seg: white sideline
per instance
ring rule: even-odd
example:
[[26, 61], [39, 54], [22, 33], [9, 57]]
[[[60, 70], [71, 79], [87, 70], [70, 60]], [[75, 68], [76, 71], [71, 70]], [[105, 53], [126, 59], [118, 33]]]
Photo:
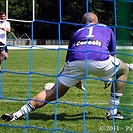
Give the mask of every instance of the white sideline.
[[[44, 49], [42, 48], [47, 49], [57, 49], [61, 48], [66, 49], [68, 48], [68, 45], [34, 45], [30, 46], [8, 46], [8, 49], [31, 49], [29, 48], [36, 49]], [[128, 49], [133, 50], [133, 46], [118, 46], [115, 48], [120, 49]]]
[[[100, 103], [96, 102], [92, 103], [86, 102], [86, 104], [95, 105], [93, 106], [100, 105], [108, 105], [108, 103], [104, 102], [103, 103], [99, 102]], [[61, 102], [65, 102], [66, 103], [67, 102], [71, 104], [81, 104], [79, 105], [83, 104], [81, 105], [85, 104], [83, 102], [79, 103], [81, 102], [77, 102], [65, 101], [59, 101]], [[8, 103], [12, 102], [10, 103], [15, 102], [20, 102], [20, 101], [10, 100], [5, 100], [1, 99], [0, 102], [10, 102]], [[133, 104], [122, 103], [119, 105], [129, 106], [133, 106]], [[21, 102], [24, 102], [25, 104], [25, 101], [21, 101]]]
[[31, 49], [29, 48], [34, 49], [57, 49], [61, 48], [66, 49], [69, 47], [66, 45], [34, 45], [32, 46], [8, 46], [8, 49]]

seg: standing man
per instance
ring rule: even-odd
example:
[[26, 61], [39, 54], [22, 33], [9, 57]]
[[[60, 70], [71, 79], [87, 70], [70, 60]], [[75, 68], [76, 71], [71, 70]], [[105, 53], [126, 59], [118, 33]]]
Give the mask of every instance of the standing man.
[[117, 109], [117, 105], [118, 106], [120, 102], [120, 98], [122, 97], [125, 87], [129, 70], [127, 66], [124, 62], [119, 59], [115, 57], [116, 47], [115, 40], [113, 32], [110, 27], [106, 26], [108, 25], [98, 23], [98, 19], [96, 15], [93, 13], [89, 12], [89, 13], [84, 14], [82, 18], [82, 22], [84, 26], [76, 31], [72, 36], [70, 40], [66, 57], [66, 62], [63, 70], [58, 78], [57, 84], [56, 84], [49, 90], [44, 90], [37, 94], [34, 98], [29, 101], [16, 112], [15, 112], [11, 114], [3, 114], [1, 117], [3, 120], [10, 121], [16, 120], [22, 116], [28, 113], [44, 106], [49, 102], [61, 97], [66, 94], [70, 87], [74, 86], [77, 83], [89, 75], [94, 75], [101, 79], [101, 81], [105, 80], [109, 80], [112, 76], [116, 75], [116, 79], [113, 83], [111, 87], [109, 104], [107, 112], [106, 117], [108, 120], [117, 119], [129, 119], [132, 117], [125, 116], [120, 113]]
[[12, 32], [11, 31], [11, 29], [10, 22], [6, 20], [6, 16], [5, 12], [1, 11], [0, 14], [0, 70], [1, 72], [1, 68], [2, 60], [6, 60], [8, 57], [8, 50], [6, 44], [6, 33]]

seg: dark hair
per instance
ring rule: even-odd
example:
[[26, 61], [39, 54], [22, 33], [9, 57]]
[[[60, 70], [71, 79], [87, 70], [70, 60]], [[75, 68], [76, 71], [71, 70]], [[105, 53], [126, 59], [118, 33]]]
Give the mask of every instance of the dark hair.
[[5, 12], [3, 11], [1, 11], [0, 14], [1, 15], [5, 14]]

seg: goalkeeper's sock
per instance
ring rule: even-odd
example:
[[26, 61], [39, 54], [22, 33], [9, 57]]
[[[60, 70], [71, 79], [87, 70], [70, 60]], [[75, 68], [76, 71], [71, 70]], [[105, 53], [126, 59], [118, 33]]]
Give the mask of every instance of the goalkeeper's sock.
[[20, 108], [20, 110], [12, 114], [16, 116], [18, 117], [16, 118], [18, 118], [26, 114], [35, 110], [35, 107], [29, 102], [28, 101], [25, 105]]
[[117, 107], [120, 102], [120, 98], [121, 98], [123, 94], [121, 93], [112, 93], [109, 95], [111, 95], [109, 103], [108, 112], [108, 113], [113, 114], [117, 114]]

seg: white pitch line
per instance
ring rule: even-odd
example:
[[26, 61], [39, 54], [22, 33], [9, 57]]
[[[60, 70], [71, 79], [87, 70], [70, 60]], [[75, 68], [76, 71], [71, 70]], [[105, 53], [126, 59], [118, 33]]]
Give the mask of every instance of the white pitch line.
[[[10, 103], [10, 102], [23, 102], [23, 103], [26, 103], [26, 101], [21, 101], [19, 100], [19, 101], [18, 100], [4, 100], [2, 99], [0, 100], [0, 102], [9, 102]], [[90, 104], [90, 105], [93, 105], [96, 106], [96, 105], [108, 105], [108, 103], [104, 102], [103, 103], [100, 102], [98, 103], [98, 102], [95, 102], [95, 103], [88, 103], [87, 101], [86, 104]], [[80, 104], [80, 105], [83, 105], [84, 104], [83, 102], [80, 103], [80, 102], [71, 102], [71, 101], [59, 101], [59, 102], [63, 102], [67, 104], [68, 103], [68, 104]], [[124, 105], [124, 106], [133, 106], [133, 104], [122, 103], [120, 105]], [[67, 102], [67, 103], [66, 102]]]

